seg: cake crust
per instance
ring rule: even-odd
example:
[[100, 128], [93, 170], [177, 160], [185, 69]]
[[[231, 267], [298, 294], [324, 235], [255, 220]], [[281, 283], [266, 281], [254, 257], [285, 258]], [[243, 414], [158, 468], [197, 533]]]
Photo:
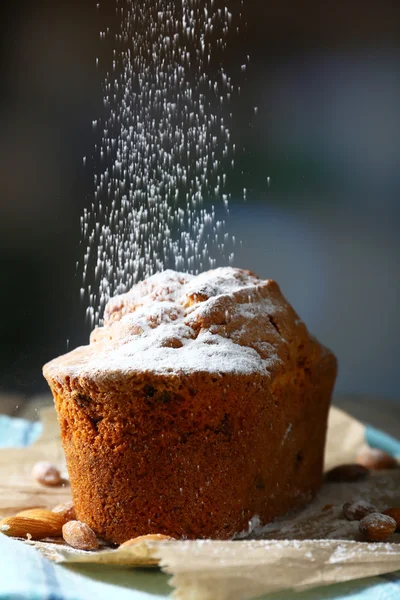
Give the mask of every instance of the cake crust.
[[311, 336], [274, 281], [263, 281], [245, 270], [217, 269], [196, 277], [170, 271], [153, 277], [137, 286], [129, 293], [111, 300], [106, 309], [105, 326], [93, 332], [90, 346], [80, 348], [44, 366], [44, 373], [54, 395], [77, 515], [100, 536], [117, 544], [146, 533], [161, 533], [180, 538], [228, 539], [248, 529], [248, 523], [256, 516], [260, 525], [308, 503], [321, 486], [327, 418], [337, 365], [334, 356]]

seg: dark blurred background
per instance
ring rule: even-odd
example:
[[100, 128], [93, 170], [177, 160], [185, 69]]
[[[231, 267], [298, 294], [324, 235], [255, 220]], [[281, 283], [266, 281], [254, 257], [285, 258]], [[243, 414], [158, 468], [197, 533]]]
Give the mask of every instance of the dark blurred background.
[[[266, 2], [245, 0], [243, 12], [247, 27], [227, 52], [232, 69], [239, 69], [242, 54], [251, 56], [242, 85], [241, 101], [235, 105], [233, 136], [241, 150], [228, 228], [244, 244], [237, 247], [235, 264], [276, 280], [314, 334], [338, 354], [340, 369], [336, 392], [400, 399], [398, 387], [400, 323], [399, 314], [400, 282], [400, 2], [396, 1], [301, 2]], [[40, 372], [43, 363], [77, 345], [86, 343], [89, 335], [84, 306], [80, 300], [82, 246], [79, 220], [84, 207], [89, 207], [93, 196], [94, 144], [98, 142], [91, 123], [104, 112], [101, 84], [110, 59], [110, 46], [100, 39], [100, 31], [116, 29], [115, 0], [71, 2], [38, 0], [33, 3], [9, 3], [1, 22], [0, 175], [0, 335], [0, 411], [5, 409], [6, 398], [28, 398], [46, 391], [46, 384]], [[243, 201], [242, 187], [247, 187], [247, 202]]]

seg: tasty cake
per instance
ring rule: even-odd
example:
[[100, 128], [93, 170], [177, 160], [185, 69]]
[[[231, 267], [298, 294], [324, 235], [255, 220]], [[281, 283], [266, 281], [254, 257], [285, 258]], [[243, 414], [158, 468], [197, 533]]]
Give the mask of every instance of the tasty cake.
[[131, 291], [110, 300], [105, 310], [105, 326], [92, 331], [90, 343], [48, 363], [43, 370], [55, 400], [77, 516], [100, 536], [116, 544], [147, 533], [161, 533], [180, 538], [229, 539], [249, 528], [249, 522], [261, 525], [309, 502], [321, 486], [327, 417], [336, 371], [336, 357], [311, 336], [274, 281], [264, 281], [248, 271], [224, 267], [195, 276], [168, 270], [135, 285]]

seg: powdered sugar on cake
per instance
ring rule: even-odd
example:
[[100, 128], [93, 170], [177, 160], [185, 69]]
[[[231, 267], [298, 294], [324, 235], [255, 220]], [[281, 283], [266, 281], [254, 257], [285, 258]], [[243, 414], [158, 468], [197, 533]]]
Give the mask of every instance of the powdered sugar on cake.
[[230, 268], [219, 268], [196, 276], [169, 270], [157, 274], [134, 286], [131, 291], [110, 300], [105, 310], [105, 326], [95, 329], [92, 333], [89, 346], [81, 347], [49, 363], [44, 369], [57, 378], [60, 369], [71, 376], [94, 374], [98, 377], [137, 370], [163, 373], [200, 371], [219, 373], [256, 373], [267, 374], [282, 363], [278, 353], [283, 345], [288, 345], [281, 327], [276, 326], [278, 321], [285, 322], [290, 311], [291, 329], [304, 326], [282, 296], [276, 282], [262, 280], [245, 270]]

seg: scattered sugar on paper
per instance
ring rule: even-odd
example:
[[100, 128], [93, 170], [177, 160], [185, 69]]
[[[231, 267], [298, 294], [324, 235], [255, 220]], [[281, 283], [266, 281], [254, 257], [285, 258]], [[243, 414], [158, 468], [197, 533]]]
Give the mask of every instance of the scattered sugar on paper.
[[[140, 3], [129, 0], [117, 0], [117, 16], [121, 29], [115, 33], [112, 68], [104, 80], [104, 104], [109, 115], [105, 120], [93, 120], [93, 127], [102, 129], [101, 145], [97, 150], [101, 167], [94, 177], [95, 192], [92, 207], [81, 216], [82, 233], [87, 244], [83, 267], [81, 295], [89, 304], [87, 311], [92, 325], [101, 324], [105, 305], [111, 296], [128, 290], [140, 279], [167, 268], [197, 273], [215, 266], [218, 258], [232, 264], [235, 239], [226, 231], [225, 219], [229, 211], [228, 177], [234, 167], [235, 151], [231, 129], [231, 99], [236, 89], [223, 63], [227, 36], [239, 33], [240, 13], [235, 15], [219, 0], [146, 0]], [[112, 34], [108, 29], [99, 36], [103, 39]], [[203, 203], [211, 199], [213, 204], [207, 209]]]
[[[374, 504], [380, 512], [388, 507], [398, 505], [400, 496], [399, 494], [400, 472], [395, 471], [378, 472], [365, 480], [351, 484], [347, 483], [324, 484], [320, 492], [312, 503], [304, 509], [294, 514], [290, 514], [267, 525], [263, 526], [258, 517], [254, 517], [249, 523], [249, 529], [235, 537], [240, 539], [249, 535], [256, 538], [278, 539], [349, 540], [359, 540], [359, 521], [348, 521], [343, 514], [343, 503], [348, 502], [366, 502]], [[400, 541], [400, 534], [393, 534], [391, 541], [396, 542]], [[365, 544], [366, 552], [369, 546], [376, 547], [372, 544]]]

